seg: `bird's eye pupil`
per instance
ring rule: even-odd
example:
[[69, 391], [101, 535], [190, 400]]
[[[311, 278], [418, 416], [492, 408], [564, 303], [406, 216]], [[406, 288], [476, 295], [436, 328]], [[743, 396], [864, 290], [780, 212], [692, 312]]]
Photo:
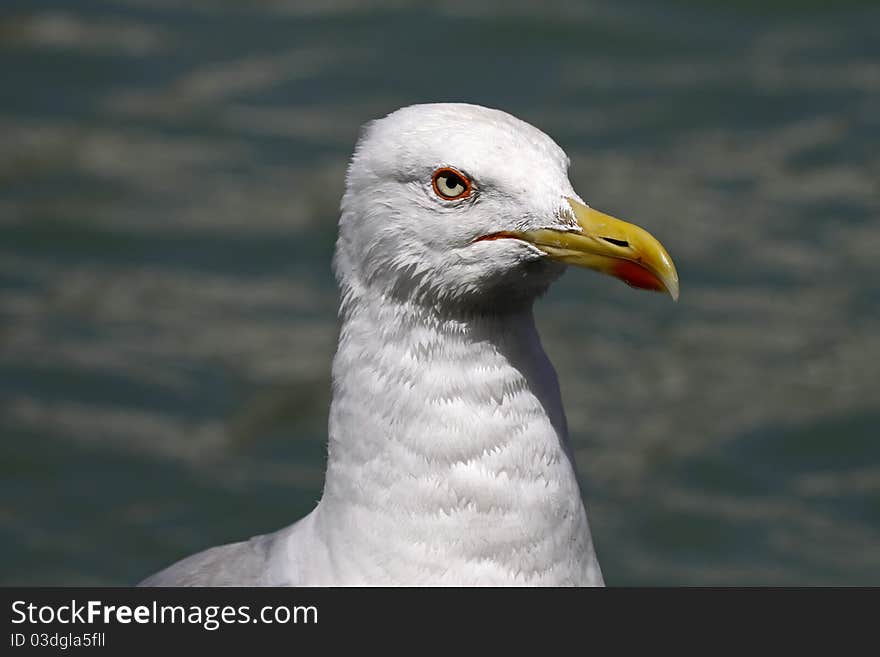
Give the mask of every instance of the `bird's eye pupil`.
[[456, 190], [459, 186], [463, 187], [462, 181], [454, 174], [450, 174], [446, 180], [446, 186], [451, 190]]

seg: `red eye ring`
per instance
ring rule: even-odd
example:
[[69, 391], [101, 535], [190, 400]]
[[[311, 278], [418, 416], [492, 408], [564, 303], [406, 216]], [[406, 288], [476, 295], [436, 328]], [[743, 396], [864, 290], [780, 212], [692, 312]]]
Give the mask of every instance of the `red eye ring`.
[[432, 186], [436, 195], [445, 200], [458, 200], [466, 197], [471, 194], [473, 187], [471, 180], [465, 175], [456, 169], [449, 167], [441, 167], [434, 172], [432, 178]]

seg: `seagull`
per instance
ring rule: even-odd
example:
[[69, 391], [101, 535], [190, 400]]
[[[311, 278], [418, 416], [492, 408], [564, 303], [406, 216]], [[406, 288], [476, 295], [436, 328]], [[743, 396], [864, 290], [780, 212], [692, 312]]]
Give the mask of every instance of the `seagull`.
[[447, 103], [407, 106], [364, 126], [348, 168], [333, 265], [340, 292], [340, 333], [333, 363], [327, 465], [322, 497], [311, 514], [276, 532], [198, 552], [143, 580], [142, 586], [400, 586], [604, 585], [577, 477], [556, 372], [540, 344], [532, 305], [570, 264], [618, 277], [633, 287], [665, 292], [678, 299], [678, 275], [668, 252], [648, 231], [588, 207], [568, 180], [569, 157], [546, 133], [502, 111], [469, 104]]

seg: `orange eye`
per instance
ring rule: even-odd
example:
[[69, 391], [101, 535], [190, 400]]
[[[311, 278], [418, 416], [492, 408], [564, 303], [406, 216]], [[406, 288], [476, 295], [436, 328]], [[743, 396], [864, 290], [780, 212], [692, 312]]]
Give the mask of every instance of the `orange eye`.
[[456, 200], [469, 196], [472, 190], [472, 183], [464, 174], [452, 168], [446, 167], [436, 170], [433, 175], [432, 183], [435, 193], [442, 198], [448, 200]]

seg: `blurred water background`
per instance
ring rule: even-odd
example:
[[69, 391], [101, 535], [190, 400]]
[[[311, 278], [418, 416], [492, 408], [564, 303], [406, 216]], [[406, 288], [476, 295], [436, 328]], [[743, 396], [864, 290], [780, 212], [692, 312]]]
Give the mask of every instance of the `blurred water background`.
[[571, 180], [590, 204], [650, 228], [674, 254], [683, 284], [680, 304], [583, 271], [570, 271], [538, 306], [540, 328], [559, 373], [598, 553], [608, 584], [880, 584], [880, 8], [876, 2], [558, 0], [487, 2], [322, 1], [3, 0], [0, 23], [0, 584], [126, 585], [198, 549], [277, 529], [311, 510], [320, 495], [324, 464], [330, 362], [336, 341], [336, 292], [330, 266], [344, 168], [361, 123], [412, 102], [462, 100], [505, 109], [546, 130], [572, 155]]

